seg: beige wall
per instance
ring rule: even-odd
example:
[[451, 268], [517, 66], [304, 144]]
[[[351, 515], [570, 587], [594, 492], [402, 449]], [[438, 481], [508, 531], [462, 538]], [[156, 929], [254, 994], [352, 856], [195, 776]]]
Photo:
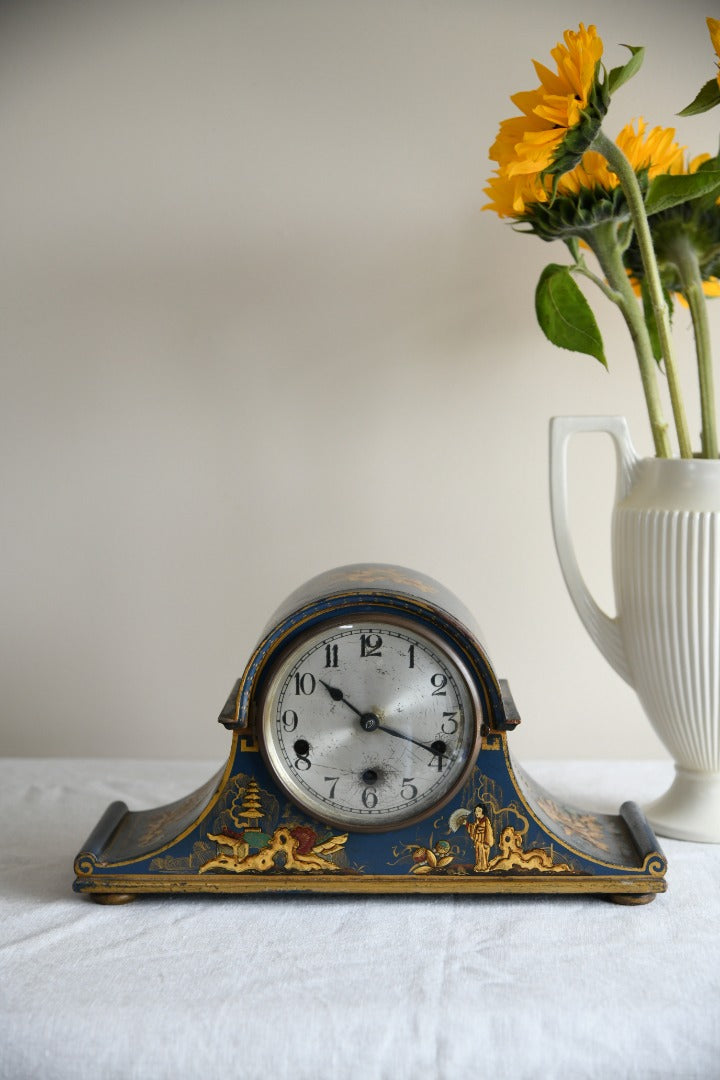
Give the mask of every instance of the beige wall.
[[[545, 59], [564, 26], [597, 20], [613, 65], [624, 60], [617, 41], [648, 44], [646, 68], [617, 96], [606, 128], [612, 135], [633, 115], [666, 125], [713, 71], [703, 3], [581, 3], [536, 4], [409, 0], [130, 3], [56, 3], [7, 5], [0, 16], [0, 124], [4, 154], [0, 191], [2, 606], [0, 753], [22, 755], [223, 756], [229, 740], [214, 719], [269, 613], [289, 590], [325, 567], [358, 560], [396, 561], [433, 574], [458, 593], [478, 616], [500, 675], [509, 677], [525, 724], [512, 738], [520, 756], [664, 756], [635, 700], [587, 638], [566, 595], [553, 550], [547, 500], [547, 424], [553, 413], [626, 413], [639, 449], [651, 450], [638, 381], [623, 327], [599, 302], [612, 370], [547, 345], [534, 324], [533, 291], [542, 266], [565, 255], [481, 213], [489, 145], [514, 91], [535, 85], [529, 58]], [[610, 448], [592, 441], [577, 445], [573, 475], [578, 541], [588, 579], [610, 605], [608, 536], [613, 468]], [[716, 144], [717, 115], [678, 122], [681, 139], [696, 152]], [[689, 321], [682, 311], [676, 321], [682, 367], [693, 376]]]

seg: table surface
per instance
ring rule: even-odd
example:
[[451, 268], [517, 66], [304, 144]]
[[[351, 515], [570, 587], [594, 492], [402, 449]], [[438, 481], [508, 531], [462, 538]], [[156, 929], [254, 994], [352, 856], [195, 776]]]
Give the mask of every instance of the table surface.
[[[0, 1075], [9, 1080], [62, 1077], [153, 1078], [231, 1077], [305, 1080], [457, 1078], [609, 1078], [706, 1080], [720, 1076], [720, 846], [661, 840], [669, 862], [667, 893], [645, 907], [624, 907], [583, 896], [146, 897], [123, 907], [104, 907], [71, 893], [73, 858], [109, 802], [122, 798], [134, 810], [160, 805], [186, 794], [212, 775], [221, 762], [3, 759], [0, 766]], [[615, 813], [624, 800], [649, 801], [669, 786], [673, 766], [662, 762], [564, 762], [524, 762], [528, 772], [554, 794], [589, 810]]]

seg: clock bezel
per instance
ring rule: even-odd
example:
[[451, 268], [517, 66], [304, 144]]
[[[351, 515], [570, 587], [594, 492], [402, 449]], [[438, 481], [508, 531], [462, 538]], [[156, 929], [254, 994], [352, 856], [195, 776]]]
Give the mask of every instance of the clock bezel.
[[[472, 669], [452, 642], [429, 626], [423, 618], [397, 614], [391, 611], [361, 607], [351, 611], [337, 609], [328, 612], [319, 620], [292, 635], [267, 658], [260, 683], [254, 696], [253, 706], [254, 726], [261, 757], [273, 781], [298, 810], [308, 818], [350, 833], [370, 834], [400, 831], [428, 818], [440, 811], [462, 788], [475, 768], [481, 748], [483, 729], [488, 720]], [[286, 781], [287, 771], [283, 763], [276, 757], [267, 730], [274, 721], [274, 715], [268, 712], [267, 705], [279, 682], [287, 676], [283, 669], [289, 656], [298, 653], [309, 642], [322, 639], [336, 629], [353, 623], [385, 624], [402, 631], [408, 631], [425, 641], [456, 669], [466, 689], [470, 704], [470, 718], [471, 734], [465, 762], [455, 781], [429, 806], [403, 817], [384, 822], [379, 821], [348, 822], [330, 814], [325, 814], [303, 797], [295, 785]]]

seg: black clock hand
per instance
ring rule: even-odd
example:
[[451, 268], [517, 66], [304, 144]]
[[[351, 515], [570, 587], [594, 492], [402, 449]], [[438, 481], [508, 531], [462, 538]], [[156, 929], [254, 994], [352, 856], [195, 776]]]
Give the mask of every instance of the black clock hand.
[[339, 689], [328, 684], [321, 679], [319, 681], [326, 689], [329, 693], [332, 699], [337, 702], [342, 702], [346, 705], [359, 716], [362, 718], [366, 715], [349, 702], [344, 696], [343, 692]]
[[429, 745], [421, 742], [408, 735], [386, 725], [381, 723], [379, 726], [379, 730], [411, 742], [428, 752], [433, 756], [445, 756], [447, 749], [446, 743], [438, 740]]

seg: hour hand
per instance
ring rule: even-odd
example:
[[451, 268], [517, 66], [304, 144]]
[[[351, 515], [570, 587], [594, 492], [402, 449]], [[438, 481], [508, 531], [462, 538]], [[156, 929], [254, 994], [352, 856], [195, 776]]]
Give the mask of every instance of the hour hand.
[[319, 682], [323, 685], [330, 695], [333, 700], [337, 702], [342, 702], [358, 715], [362, 717], [364, 714], [347, 700], [340, 689], [329, 685], [324, 680], [320, 679]]

